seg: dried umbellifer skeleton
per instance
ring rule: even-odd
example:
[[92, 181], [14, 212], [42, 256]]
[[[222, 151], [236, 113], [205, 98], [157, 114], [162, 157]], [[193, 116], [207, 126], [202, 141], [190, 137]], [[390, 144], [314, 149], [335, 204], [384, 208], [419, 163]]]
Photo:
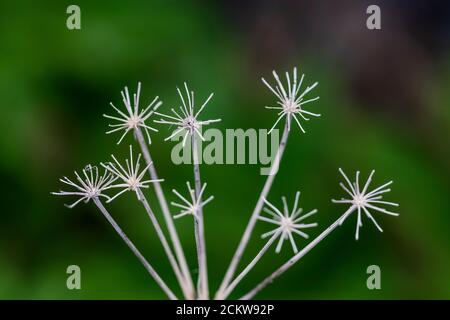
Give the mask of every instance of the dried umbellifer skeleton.
[[[174, 300], [178, 298], [148, 261], [135, 246], [111, 216], [103, 203], [109, 203], [127, 191], [133, 191], [147, 213], [170, 263], [180, 287], [184, 299], [226, 299], [269, 249], [274, 246], [277, 253], [282, 250], [284, 242], [289, 242], [293, 252], [293, 256], [241, 298], [245, 300], [253, 298], [257, 293], [292, 266], [348, 218], [353, 213], [357, 214], [355, 239], [358, 240], [363, 215], [369, 219], [379, 231], [383, 231], [373, 216], [374, 212], [397, 216], [399, 215], [380, 206], [398, 206], [397, 203], [383, 201], [383, 195], [389, 191], [390, 181], [376, 188], [369, 190], [374, 171], [370, 173], [365, 183], [360, 182], [360, 172], [356, 171], [355, 180], [351, 181], [343, 171], [339, 169], [345, 181], [339, 184], [349, 196], [333, 202], [347, 205], [347, 210], [332, 224], [300, 250], [296, 244], [295, 237], [308, 238], [307, 229], [317, 227], [317, 223], [311, 222], [310, 218], [316, 213], [316, 209], [303, 213], [303, 209], [299, 207], [300, 191], [296, 193], [291, 208], [286, 198], [282, 196], [282, 207], [278, 207], [268, 201], [267, 197], [281, 161], [292, 126], [296, 124], [303, 133], [305, 133], [302, 123], [320, 115], [304, 109], [304, 106], [319, 99], [319, 97], [305, 98], [317, 86], [317, 82], [303, 89], [304, 75], [297, 79], [297, 69], [293, 68], [292, 76], [286, 71], [286, 86], [274, 70], [273, 75], [276, 83], [273, 87], [262, 77], [263, 82], [277, 98], [277, 105], [266, 109], [273, 109], [279, 114], [269, 133], [283, 120], [285, 121], [282, 137], [270, 171], [246, 228], [220, 286], [215, 295], [211, 295], [209, 288], [203, 213], [204, 206], [213, 200], [213, 196], [205, 197], [206, 183], [202, 183], [198, 158], [198, 139], [204, 140], [201, 131], [202, 127], [222, 120], [200, 120], [199, 116], [213, 96], [212, 94], [196, 109], [193, 91], [184, 83], [184, 92], [177, 88], [182, 104], [178, 109], [172, 108], [170, 115], [158, 112], [162, 103], [157, 96], [146, 108], [140, 108], [140, 82], [131, 101], [128, 88], [121, 92], [125, 110], [122, 110], [111, 103], [111, 107], [116, 111], [116, 115], [103, 115], [116, 123], [108, 125], [111, 129], [106, 134], [122, 132], [118, 144], [125, 138], [129, 132], [133, 133], [141, 149], [142, 154], [135, 155], [131, 146], [128, 160], [120, 161], [112, 154], [112, 161], [99, 164], [104, 169], [102, 174], [98, 166], [87, 165], [80, 174], [75, 171], [75, 179], [61, 178], [61, 182], [73, 189], [69, 191], [54, 192], [55, 195], [72, 196], [78, 199], [67, 207], [72, 208], [81, 202], [93, 202], [139, 260], [168, 297]], [[189, 138], [192, 150], [194, 177], [193, 187], [188, 181], [186, 195], [176, 190], [171, 190], [180, 201], [170, 203], [178, 212], [172, 216], [158, 176], [148, 147], [151, 143], [150, 132], [157, 132], [157, 129], [146, 124], [153, 117], [158, 117], [153, 122], [173, 126], [177, 128], [164, 140], [168, 140], [181, 135], [184, 147]], [[198, 278], [194, 284], [175, 225], [173, 220], [190, 215], [193, 219], [198, 262]], [[263, 234], [262, 238], [267, 239], [266, 243], [246, 267], [236, 276], [237, 268], [258, 220], [274, 225], [274, 229]], [[148, 202], [144, 191], [153, 185], [166, 226], [166, 230], [161, 226], [153, 210], [153, 205]], [[108, 194], [118, 189], [114, 195]], [[142, 157], [145, 163], [141, 165]]]

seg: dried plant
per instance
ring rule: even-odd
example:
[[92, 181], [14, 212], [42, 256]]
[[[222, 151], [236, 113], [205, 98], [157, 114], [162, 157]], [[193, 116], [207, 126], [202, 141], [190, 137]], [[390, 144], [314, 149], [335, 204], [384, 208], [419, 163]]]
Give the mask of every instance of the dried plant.
[[[202, 126], [221, 121], [220, 119], [206, 120], [199, 120], [198, 117], [213, 97], [212, 92], [195, 112], [194, 92], [189, 90], [184, 82], [185, 96], [176, 88], [182, 102], [178, 109], [171, 108], [171, 115], [161, 113], [156, 110], [163, 104], [156, 96], [149, 105], [142, 110], [139, 105], [141, 86], [139, 82], [136, 92], [133, 96], [133, 106], [127, 87], [121, 93], [126, 111], [121, 110], [111, 103], [111, 107], [117, 112], [117, 116], [103, 115], [117, 123], [108, 125], [112, 128], [107, 134], [123, 131], [117, 143], [122, 142], [128, 132], [132, 132], [140, 147], [142, 152], [135, 156], [130, 144], [130, 157], [121, 163], [112, 155], [112, 162], [101, 163], [105, 171], [101, 176], [97, 167], [89, 165], [82, 170], [82, 176], [75, 172], [76, 183], [65, 177], [59, 180], [74, 190], [53, 192], [53, 194], [78, 198], [68, 207], [72, 208], [81, 202], [93, 202], [140, 261], [152, 277], [170, 299], [178, 299], [152, 266], [142, 255], [111, 216], [103, 204], [102, 199], [109, 203], [127, 191], [134, 192], [149, 218], [165, 252], [179, 284], [184, 299], [210, 299], [203, 213], [203, 207], [215, 198], [211, 196], [203, 200], [207, 183], [202, 184], [198, 151], [199, 139], [204, 140], [202, 133]], [[319, 97], [305, 98], [317, 85], [317, 81], [303, 90], [304, 74], [298, 82], [297, 68], [293, 68], [292, 79], [286, 71], [286, 86], [282, 83], [277, 73], [272, 72], [276, 83], [273, 87], [262, 77], [263, 82], [276, 96], [278, 106], [265, 108], [278, 110], [278, 116], [269, 133], [273, 131], [281, 120], [285, 119], [283, 134], [268, 176], [251, 215], [249, 221], [220, 286], [214, 295], [214, 299], [226, 299], [273, 245], [277, 254], [281, 251], [285, 242], [289, 242], [293, 252], [293, 256], [240, 299], [246, 300], [252, 298], [275, 279], [295, 264], [307, 253], [347, 219], [355, 211], [357, 215], [355, 239], [358, 240], [363, 215], [370, 219], [379, 231], [383, 231], [369, 210], [394, 216], [398, 215], [379, 206], [395, 206], [399, 204], [382, 200], [384, 194], [390, 191], [388, 187], [392, 181], [372, 190], [368, 191], [374, 172], [372, 171], [364, 185], [360, 184], [360, 171], [356, 172], [355, 182], [351, 181], [340, 168], [345, 182], [339, 184], [351, 198], [332, 201], [336, 203], [348, 204], [349, 208], [332, 224], [300, 250], [295, 238], [310, 239], [306, 231], [311, 228], [317, 227], [317, 223], [304, 221], [317, 213], [315, 209], [304, 214], [299, 205], [300, 191], [296, 193], [291, 210], [286, 198], [282, 196], [282, 205], [280, 209], [267, 200], [268, 195], [277, 172], [286, 146], [293, 119], [303, 133], [305, 132], [302, 122], [309, 121], [311, 116], [319, 118], [320, 114], [305, 110], [304, 106], [319, 99]], [[170, 203], [180, 212], [171, 215], [156, 169], [153, 164], [149, 148], [151, 142], [150, 131], [159, 131], [147, 124], [153, 115], [161, 116], [153, 122], [177, 127], [165, 140], [169, 140], [181, 134], [183, 147], [190, 136], [194, 175], [194, 187], [187, 181], [188, 197], [173, 189], [173, 193], [179, 198], [179, 202]], [[193, 216], [199, 275], [194, 287], [190, 270], [173, 220], [186, 216]], [[247, 266], [235, 277], [238, 266], [258, 220], [272, 224], [275, 228], [262, 234], [262, 238], [267, 240], [265, 244]], [[152, 206], [147, 200], [144, 191], [153, 185], [167, 230], [163, 230]], [[105, 194], [114, 189], [120, 190], [114, 195]], [[146, 162], [141, 167], [141, 156]], [[142, 130], [147, 134], [145, 140]], [[150, 178], [145, 177], [148, 171]]]
[[149, 130], [151, 131], [158, 132], [158, 130], [149, 126], [144, 122], [161, 106], [162, 102], [159, 99], [159, 97], [155, 97], [153, 101], [143, 110], [139, 110], [139, 101], [141, 84], [139, 82], [138, 85], [137, 92], [133, 95], [134, 105], [132, 108], [128, 88], [126, 87], [121, 93], [126, 110], [126, 113], [120, 110], [111, 102], [110, 105], [118, 114], [118, 116], [113, 116], [104, 114], [103, 116], [119, 123], [115, 124], [110, 124], [109, 127], [113, 128], [105, 133], [108, 134], [113, 133], [124, 130], [124, 132], [116, 144], [120, 144], [128, 132], [132, 131], [135, 129], [143, 128], [146, 133], [148, 139], [148, 143], [151, 144], [151, 140]]
[[176, 112], [174, 108], [171, 109], [173, 116], [157, 112], [154, 113], [162, 117], [160, 120], [154, 120], [155, 123], [166, 124], [171, 126], [174, 125], [178, 128], [169, 136], [164, 140], [166, 141], [171, 139], [180, 133], [184, 131], [183, 144], [184, 147], [189, 135], [194, 136], [197, 134], [203, 141], [204, 139], [201, 133], [201, 126], [221, 121], [221, 119], [205, 120], [204, 121], [198, 120], [198, 117], [214, 94], [212, 92], [196, 113], [194, 113], [194, 92], [189, 90], [186, 83], [184, 83], [184, 87], [185, 87], [187, 104], [179, 88], [176, 88], [182, 102], [182, 106], [179, 107], [180, 113]]

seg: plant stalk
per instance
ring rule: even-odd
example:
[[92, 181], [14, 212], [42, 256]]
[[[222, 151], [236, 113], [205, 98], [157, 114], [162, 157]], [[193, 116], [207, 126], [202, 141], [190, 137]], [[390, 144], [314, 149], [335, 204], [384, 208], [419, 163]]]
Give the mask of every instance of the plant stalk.
[[271, 246], [276, 239], [280, 236], [280, 231], [278, 231], [271, 237], [260, 251], [256, 256], [249, 264], [231, 283], [226, 289], [222, 297], [220, 298], [223, 300], [227, 298], [228, 296], [234, 289], [239, 283], [257, 263], [267, 251]]
[[[200, 205], [197, 210], [196, 214], [194, 216], [195, 222], [195, 229], [199, 267], [198, 294], [199, 299], [205, 300], [209, 299], [208, 279], [207, 270], [207, 264], [205, 240], [204, 229], [203, 214], [203, 210], [201, 205]], [[197, 140], [194, 132], [192, 135], [192, 151], [194, 171], [195, 187], [195, 194], [197, 203], [201, 204], [200, 192], [202, 187], [201, 182], [200, 170], [198, 152], [199, 152], [198, 147]]]
[[174, 294], [160, 277], [150, 264], [143, 256], [127, 236], [118, 225], [98, 198], [94, 198], [93, 200], [96, 205], [108, 221], [113, 227], [130, 249], [135, 255], [143, 265], [145, 268], [161, 288], [167, 295], [171, 300], [178, 300]]
[[[180, 268], [183, 274], [189, 289], [189, 299], [195, 299], [195, 291], [192, 280], [183, 249], [179, 239], [178, 234], [174, 225], [164, 193], [158, 179], [159, 179], [154, 165], [150, 165], [148, 169], [152, 180], [156, 180], [153, 184], [166, 224], [172, 243], [173, 244]], [[135, 136], [141, 148], [145, 160], [148, 165], [153, 162], [144, 137], [140, 128], [135, 129]]]
[[160, 240], [165, 252], [172, 267], [185, 297], [186, 299], [190, 299], [189, 293], [189, 289], [177, 263], [171, 248], [162, 230], [160, 225], [149, 204], [143, 192], [139, 188], [138, 192], [140, 201], [141, 201], [151, 221]]
[[264, 200], [267, 196], [269, 192], [277, 172], [285, 149], [289, 134], [289, 129], [288, 120], [286, 119], [285, 125], [282, 138], [280, 142], [280, 145], [275, 156], [274, 164], [272, 164], [270, 173], [265, 183], [256, 205], [251, 216], [246, 228], [230, 264], [219, 289], [216, 294], [216, 299], [221, 299], [222, 294], [228, 286], [235, 272], [241, 258], [250, 238], [252, 232], [257, 221], [258, 216], [264, 204]]

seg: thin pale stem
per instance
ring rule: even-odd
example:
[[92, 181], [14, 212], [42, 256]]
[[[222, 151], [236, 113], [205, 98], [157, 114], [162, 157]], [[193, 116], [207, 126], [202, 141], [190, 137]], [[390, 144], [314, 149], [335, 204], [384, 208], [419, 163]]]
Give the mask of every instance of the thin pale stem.
[[159, 179], [154, 165], [149, 165], [153, 162], [144, 137], [141, 130], [138, 127], [135, 131], [135, 135], [141, 148], [145, 160], [149, 167], [148, 170], [153, 181], [156, 180], [153, 184], [166, 224], [172, 243], [173, 244], [180, 268], [183, 274], [190, 292], [189, 296], [190, 300], [195, 298], [195, 291], [192, 280], [183, 249], [179, 239], [178, 234], [174, 225], [164, 193], [158, 179]]
[[108, 221], [130, 249], [136, 256], [156, 282], [167, 295], [171, 300], [177, 300], [177, 298], [174, 294], [168, 287], [158, 274], [150, 264], [143, 256], [127, 236], [118, 225], [98, 198], [94, 198], [93, 200], [96, 205]]
[[204, 290], [202, 286], [202, 282], [203, 272], [200, 266], [203, 264], [202, 256], [204, 255], [203, 253], [204, 249], [202, 246], [202, 242], [200, 236], [200, 225], [199, 220], [197, 215], [193, 215], [194, 221], [194, 232], [196, 245], [197, 255], [197, 260], [199, 267], [199, 276], [197, 284], [198, 299], [201, 300], [205, 300], [207, 299], [204, 294]]
[[187, 286], [186, 282], [181, 272], [174, 255], [170, 246], [162, 230], [160, 225], [149, 204], [143, 192], [139, 189], [138, 191], [139, 197], [155, 229], [156, 233], [160, 240], [165, 252], [172, 267], [185, 297], [187, 299], [189, 299], [189, 290]]
[[228, 296], [240, 282], [251, 270], [267, 251], [278, 237], [280, 235], [280, 231], [277, 231], [267, 242], [264, 246], [251, 262], [249, 264], [231, 283], [226, 289], [222, 297], [221, 298], [225, 300]]
[[269, 284], [273, 282], [276, 278], [282, 274], [297, 262], [312, 249], [326, 237], [335, 229], [339, 226], [342, 218], [348, 215], [355, 210], [356, 206], [352, 206], [343, 214], [332, 224], [326, 229], [318, 236], [300, 251], [296, 254], [284, 264], [269, 276], [265, 279], [247, 294], [240, 298], [240, 300], [248, 300], [252, 298]]
[[289, 134], [289, 129], [288, 122], [286, 119], [283, 135], [273, 163], [271, 169], [255, 207], [242, 237], [235, 253], [232, 259], [224, 278], [220, 287], [216, 294], [216, 299], [221, 299], [222, 294], [229, 284], [235, 272], [241, 258], [250, 238], [255, 225], [258, 219], [258, 216], [264, 204], [264, 200], [267, 196], [269, 192], [277, 172], [285, 149]]
[[[195, 219], [195, 234], [197, 245], [197, 250], [199, 266], [198, 293], [199, 299], [209, 299], [208, 279], [207, 270], [207, 266], [206, 251], [204, 230], [203, 215], [203, 210], [200, 204], [194, 217]], [[198, 152], [199, 152], [198, 147], [196, 135], [192, 133], [192, 144], [193, 164], [194, 168], [195, 190], [196, 202], [201, 204], [202, 200], [199, 196], [202, 187], [201, 182], [199, 161]]]

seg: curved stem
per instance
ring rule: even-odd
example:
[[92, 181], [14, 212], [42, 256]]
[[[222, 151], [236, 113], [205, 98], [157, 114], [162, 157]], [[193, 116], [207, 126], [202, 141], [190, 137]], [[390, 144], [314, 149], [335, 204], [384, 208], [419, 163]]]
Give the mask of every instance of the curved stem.
[[348, 210], [318, 236], [300, 251], [279, 268], [269, 276], [265, 279], [247, 294], [240, 298], [240, 300], [247, 300], [252, 299], [255, 295], [287, 270], [303, 257], [307, 253], [312, 249], [327, 236], [335, 229], [341, 224], [341, 220], [355, 210], [356, 206], [351, 206]]
[[280, 234], [280, 231], [277, 231], [267, 242], [261, 250], [256, 256], [249, 264], [231, 283], [226, 289], [221, 299], [226, 299], [231, 292], [256, 264], [267, 251]]
[[149, 263], [142, 255], [139, 251], [127, 236], [118, 225], [98, 198], [94, 198], [93, 200], [96, 205], [108, 221], [113, 227], [130, 249], [136, 256], [146, 269], [153, 278], [161, 288], [167, 295], [171, 300], [177, 300], [176, 296], [172, 292], [158, 274]]
[[283, 135], [279, 147], [275, 156], [275, 160], [271, 167], [270, 173], [266, 181], [252, 214], [242, 237], [230, 264], [219, 289], [216, 294], [216, 299], [220, 299], [225, 289], [229, 284], [235, 272], [239, 262], [247, 245], [254, 227], [257, 221], [258, 215], [260, 212], [264, 203], [263, 199], [267, 197], [279, 167], [289, 135], [289, 129], [288, 122], [286, 119]]
[[[195, 224], [195, 229], [197, 248], [199, 266], [198, 295], [199, 299], [209, 299], [208, 281], [207, 270], [206, 248], [205, 243], [204, 227], [203, 218], [203, 210], [200, 204], [195, 215], [194, 214]], [[202, 200], [199, 197], [202, 186], [201, 184], [200, 169], [199, 165], [198, 148], [197, 140], [195, 134], [192, 134], [192, 151], [194, 171], [195, 185], [195, 194], [197, 203], [201, 204]]]
[[[174, 225], [164, 193], [160, 184], [157, 180], [159, 179], [154, 165], [150, 165], [148, 169], [152, 180], [156, 180], [153, 184], [166, 224], [172, 243], [173, 244], [180, 268], [183, 274], [189, 289], [189, 299], [195, 299], [195, 292], [190, 272], [186, 260], [184, 252], [179, 239], [178, 234]], [[152, 159], [144, 137], [139, 127], [135, 131], [135, 135], [141, 148], [145, 160], [148, 165], [152, 163]]]
[[139, 197], [151, 221], [160, 240], [165, 252], [172, 267], [185, 297], [187, 300], [189, 297], [189, 291], [187, 287], [186, 288], [186, 283], [184, 278], [181, 273], [180, 269], [178, 265], [168, 242], [155, 215], [154, 214], [143, 192], [139, 188], [138, 193]]

